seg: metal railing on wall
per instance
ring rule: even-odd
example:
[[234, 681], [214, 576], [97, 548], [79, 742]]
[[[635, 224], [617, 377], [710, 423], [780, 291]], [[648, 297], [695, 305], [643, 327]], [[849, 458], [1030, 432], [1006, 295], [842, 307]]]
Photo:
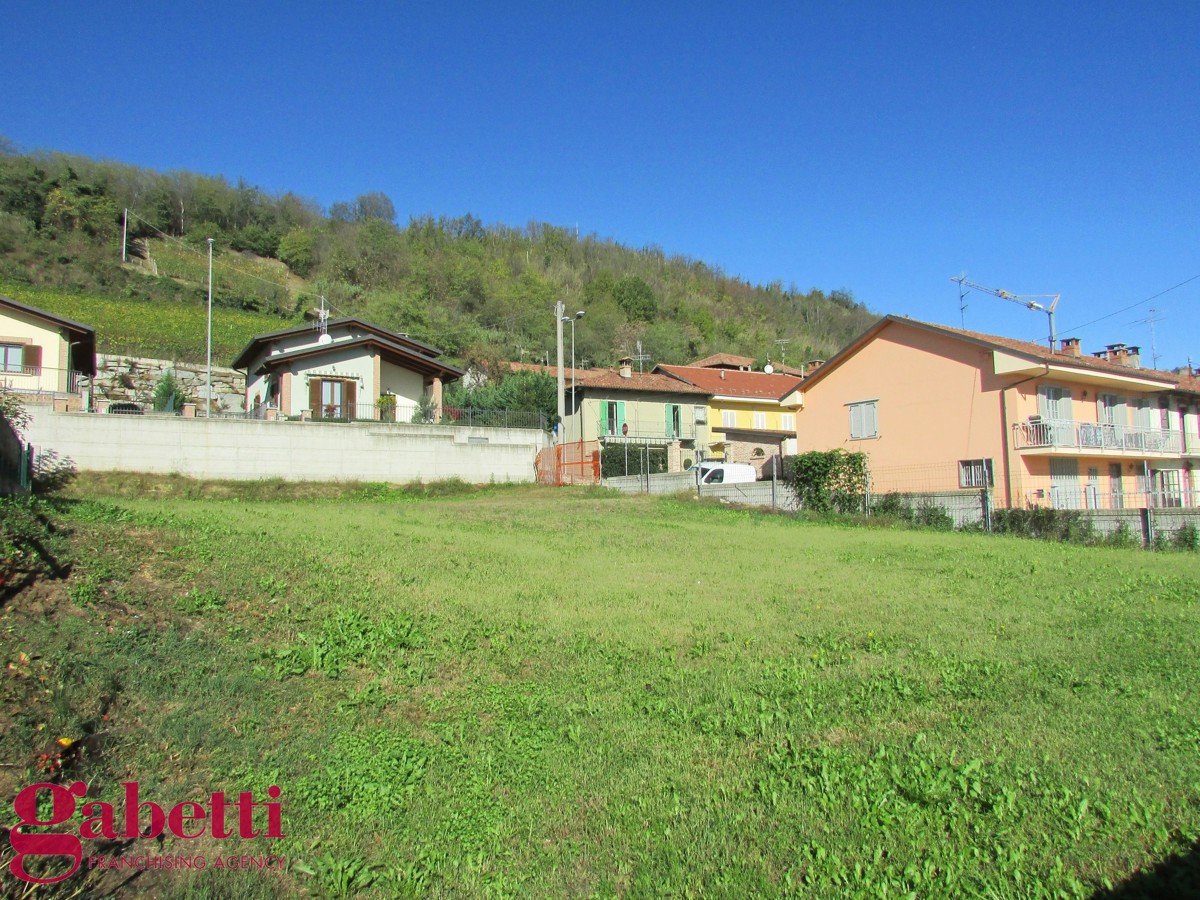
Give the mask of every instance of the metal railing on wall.
[[[330, 424], [405, 424], [545, 430], [547, 420], [544, 413], [536, 410], [484, 409], [444, 406], [439, 409], [425, 405], [407, 405], [403, 406], [360, 404], [352, 406], [331, 404], [293, 416], [284, 416], [268, 406], [259, 406], [247, 411], [214, 410], [208, 418], [251, 420], [301, 421]], [[101, 403], [96, 411], [109, 415], [175, 417], [183, 414], [182, 409], [158, 410], [132, 402]], [[206, 418], [204, 411], [200, 409], [194, 412], [197, 418]]]
[[1184, 452], [1183, 432], [1166, 429], [1060, 419], [1034, 419], [1024, 422], [1013, 423], [1012, 430], [1015, 449], [1069, 448], [1108, 451], [1175, 453]]
[[0, 385], [15, 393], [37, 395], [41, 394], [52, 395], [80, 394], [82, 390], [89, 382], [88, 376], [78, 370], [62, 369], [43, 366], [19, 366], [0, 371]]

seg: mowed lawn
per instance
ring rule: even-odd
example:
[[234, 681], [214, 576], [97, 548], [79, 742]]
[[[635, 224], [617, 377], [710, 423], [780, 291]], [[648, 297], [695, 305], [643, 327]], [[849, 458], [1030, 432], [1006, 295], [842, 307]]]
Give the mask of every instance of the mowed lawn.
[[[283, 878], [245, 871], [156, 874], [141, 883], [161, 896], [720, 897], [1094, 897], [1155, 862], [1193, 873], [1200, 818], [1200, 567], [1194, 554], [1103, 549], [967, 534], [831, 526], [679, 499], [629, 498], [591, 491], [495, 488], [466, 496], [420, 497], [379, 487], [301, 500], [187, 498], [165, 486], [157, 499], [87, 496], [63, 512], [77, 561], [69, 581], [39, 587], [5, 608], [0, 641], [9, 660], [24, 652], [49, 693], [15, 713], [1, 741], [5, 763], [23, 763], [43, 731], [71, 733], [106, 709], [112, 741], [87, 765], [94, 793], [116, 797], [121, 779], [138, 778], [143, 796], [171, 803], [217, 791], [283, 789], [285, 840], [223, 851], [287, 854]], [[158, 853], [218, 852], [219, 846], [168, 840]]]

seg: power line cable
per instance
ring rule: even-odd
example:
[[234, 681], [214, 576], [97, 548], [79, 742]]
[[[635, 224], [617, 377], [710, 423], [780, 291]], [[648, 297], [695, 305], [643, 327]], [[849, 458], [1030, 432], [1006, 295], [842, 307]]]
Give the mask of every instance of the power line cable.
[[1060, 333], [1066, 333], [1079, 330], [1101, 322], [1142, 305], [1190, 283], [1200, 278], [1200, 273], [1144, 299], [1084, 324], [1065, 329], [1060, 329]]

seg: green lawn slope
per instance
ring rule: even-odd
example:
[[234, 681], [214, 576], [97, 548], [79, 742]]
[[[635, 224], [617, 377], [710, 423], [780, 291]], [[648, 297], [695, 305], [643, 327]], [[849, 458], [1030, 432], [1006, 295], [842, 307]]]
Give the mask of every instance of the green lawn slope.
[[[337, 497], [266, 501], [258, 488], [207, 500], [180, 479], [142, 480], [134, 497], [102, 496], [101, 480], [82, 481], [64, 512], [71, 576], [9, 601], [0, 631], [10, 723], [0, 731], [0, 784], [30, 783], [46, 736], [76, 738], [98, 722], [111, 736], [101, 755], [72, 771], [100, 800], [117, 798], [122, 780], [138, 779], [142, 797], [164, 803], [280, 785], [286, 840], [144, 842], [126, 853], [286, 854], [287, 873], [145, 872], [137, 892], [163, 897], [873, 898], [1099, 899], [1134, 872], [1165, 862], [1164, 878], [1194, 871], [1200, 824], [1200, 575], [1193, 555], [1084, 547], [973, 534], [840, 527], [670, 498], [614, 497], [603, 491], [492, 487], [459, 496], [350, 485]], [[94, 871], [65, 886], [62, 897], [100, 882]], [[1149, 897], [1174, 895], [1143, 879]]]
[[[0, 281], [0, 294], [96, 328], [99, 352], [198, 363], [205, 362], [206, 356], [207, 306], [164, 300], [113, 297], [87, 293], [78, 293]], [[300, 319], [289, 320], [268, 314], [214, 307], [212, 325], [213, 363], [227, 367], [254, 335], [300, 324]]]

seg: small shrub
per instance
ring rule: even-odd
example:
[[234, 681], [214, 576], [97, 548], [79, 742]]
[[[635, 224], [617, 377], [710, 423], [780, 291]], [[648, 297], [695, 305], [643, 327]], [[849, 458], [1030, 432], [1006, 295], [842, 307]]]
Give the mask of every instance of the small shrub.
[[919, 526], [940, 530], [953, 530], [954, 524], [953, 518], [945, 509], [935, 502], [923, 497], [914, 512], [913, 522]]
[[1178, 528], [1171, 537], [1171, 546], [1177, 550], [1194, 551], [1200, 548], [1200, 531], [1195, 524], [1187, 523]]
[[153, 410], [173, 412], [181, 409], [184, 402], [188, 401], [181, 386], [172, 371], [167, 370], [163, 372], [155, 386], [153, 397]]
[[1103, 538], [1102, 542], [1104, 545], [1116, 548], [1138, 548], [1141, 544], [1140, 539], [1135, 538], [1129, 526], [1128, 522], [1121, 520], [1114, 531]]

